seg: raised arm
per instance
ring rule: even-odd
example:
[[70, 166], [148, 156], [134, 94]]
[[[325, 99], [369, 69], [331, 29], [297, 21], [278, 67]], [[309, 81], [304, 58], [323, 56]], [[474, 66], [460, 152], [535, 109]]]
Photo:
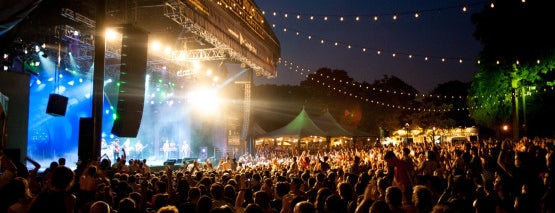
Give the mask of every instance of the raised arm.
[[28, 160], [32, 165], [33, 163], [34, 168], [29, 172], [30, 174], [35, 175], [39, 172], [38, 171], [41, 167], [41, 165], [39, 163], [32, 159], [27, 156], [24, 158], [27, 162]]

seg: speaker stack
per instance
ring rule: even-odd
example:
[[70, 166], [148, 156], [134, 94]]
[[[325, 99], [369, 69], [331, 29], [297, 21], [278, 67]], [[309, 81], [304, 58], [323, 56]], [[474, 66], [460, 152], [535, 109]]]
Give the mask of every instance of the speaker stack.
[[143, 111], [146, 74], [147, 56], [148, 34], [144, 31], [132, 25], [126, 25], [123, 29], [123, 33], [121, 55], [120, 78], [118, 83], [119, 87], [117, 106], [117, 115], [112, 128], [112, 134], [121, 137], [136, 137], [138, 133], [141, 122]]

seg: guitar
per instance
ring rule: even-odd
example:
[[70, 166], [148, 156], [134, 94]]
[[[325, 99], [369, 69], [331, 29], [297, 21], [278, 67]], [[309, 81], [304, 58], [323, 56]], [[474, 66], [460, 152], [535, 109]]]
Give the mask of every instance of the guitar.
[[144, 146], [142, 146], [136, 147], [138, 146], [135, 147], [136, 153], [141, 153], [144, 149], [148, 147], [148, 144]]
[[113, 145], [113, 149], [115, 153], [119, 153], [120, 149], [120, 148], [119, 144], [115, 143]]

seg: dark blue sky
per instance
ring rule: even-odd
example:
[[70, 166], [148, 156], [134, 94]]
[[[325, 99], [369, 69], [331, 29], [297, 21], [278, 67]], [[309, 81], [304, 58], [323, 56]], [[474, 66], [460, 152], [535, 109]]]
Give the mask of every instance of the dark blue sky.
[[[423, 93], [427, 93], [439, 84], [452, 80], [470, 81], [474, 72], [478, 70], [475, 64], [481, 45], [473, 36], [474, 26], [471, 22], [471, 13], [480, 12], [486, 1], [478, 1], [412, 0], [348, 0], [255, 0], [261, 10], [265, 11], [267, 20], [273, 29], [281, 44], [281, 58], [288, 63], [292, 62], [295, 68], [291, 69], [283, 64], [278, 65], [278, 77], [270, 79], [255, 77], [255, 84], [285, 84], [296, 85], [306, 78], [296, 71], [296, 66], [314, 71], [322, 67], [344, 70], [358, 82], [380, 80], [385, 75], [396, 76]], [[463, 5], [467, 5], [467, 12], [463, 12]], [[420, 11], [419, 17], [415, 18], [416, 11]], [[355, 22], [355, 16], [359, 16], [360, 20]], [[310, 21], [310, 16], [314, 16], [314, 20]], [[377, 21], [373, 20], [375, 16], [379, 17]], [[463, 64], [459, 63], [459, 59], [463, 59]], [[444, 63], [440, 58], [447, 58]], [[392, 18], [397, 13], [397, 19]], [[342, 22], [339, 17], [345, 17]], [[411, 60], [408, 55], [414, 56]], [[366, 47], [366, 52], [361, 51]], [[427, 55], [429, 60], [424, 60]], [[324, 21], [326, 15], [328, 20]]]

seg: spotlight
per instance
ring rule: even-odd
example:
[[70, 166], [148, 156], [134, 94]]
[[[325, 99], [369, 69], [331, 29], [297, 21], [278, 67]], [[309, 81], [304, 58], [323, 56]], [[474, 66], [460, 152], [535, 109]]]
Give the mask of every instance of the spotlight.
[[40, 66], [40, 61], [37, 61], [33, 64], [35, 64], [35, 66]]
[[79, 34], [79, 32], [77, 30], [73, 32], [74, 37], [75, 36], [78, 36]]
[[3, 57], [4, 59], [8, 59], [9, 55], [6, 53], [4, 53]]
[[4, 71], [7, 71], [8, 70], [8, 66], [4, 65], [3, 68]]

